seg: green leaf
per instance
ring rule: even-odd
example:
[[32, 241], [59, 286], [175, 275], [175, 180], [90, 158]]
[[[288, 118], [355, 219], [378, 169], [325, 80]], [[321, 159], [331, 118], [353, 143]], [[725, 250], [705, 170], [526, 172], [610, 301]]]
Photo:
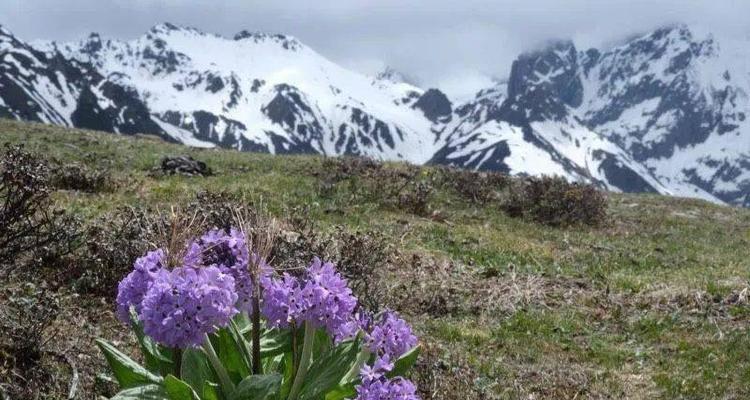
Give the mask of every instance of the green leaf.
[[206, 385], [211, 381], [218, 381], [209, 365], [205, 355], [202, 351], [195, 349], [188, 348], [183, 350], [180, 377], [187, 383], [198, 393], [204, 393]]
[[306, 400], [317, 399], [336, 388], [355, 362], [360, 351], [360, 341], [355, 339], [343, 342], [328, 351], [313, 361], [299, 395], [300, 400]]
[[232, 320], [227, 328], [232, 338], [237, 346], [239, 351], [246, 366], [248, 370], [252, 370], [252, 358], [250, 344], [243, 336], [240, 332], [238, 325]]
[[313, 354], [323, 354], [329, 350], [333, 347], [333, 340], [330, 338], [325, 329], [318, 329], [315, 333], [313, 349]]
[[152, 373], [118, 350], [108, 342], [98, 338], [96, 342], [98, 346], [103, 353], [117, 381], [122, 389], [126, 389], [153, 383], [158, 384], [162, 383], [162, 378]]
[[281, 384], [281, 375], [277, 374], [271, 374], [267, 375], [251, 375], [242, 380], [231, 394], [228, 400], [266, 400], [276, 398]]
[[164, 381], [164, 387], [170, 400], [200, 400], [200, 399], [193, 389], [185, 382], [177, 378], [172, 375], [168, 375]]
[[205, 386], [204, 384], [202, 399], [205, 400], [217, 400], [221, 399], [220, 392], [220, 387], [217, 383], [211, 382], [206, 382]]
[[356, 394], [355, 385], [352, 383], [345, 385], [341, 385], [325, 394], [325, 400], [341, 400], [355, 398], [357, 393]]
[[263, 357], [275, 356], [291, 350], [292, 336], [290, 330], [282, 330], [274, 329], [272, 330], [267, 330], [263, 332], [260, 339], [261, 355]]
[[293, 381], [294, 373], [293, 356], [291, 352], [290, 352], [283, 355], [282, 363], [283, 365], [283, 376], [280, 394], [279, 398], [284, 399], [288, 397]]
[[169, 400], [161, 385], [153, 384], [149, 384], [141, 386], [134, 387], [123, 390], [117, 393], [111, 400]]
[[421, 349], [421, 346], [416, 346], [408, 352], [402, 356], [394, 363], [394, 367], [392, 371], [388, 372], [386, 375], [389, 379], [398, 376], [403, 376], [416, 362]]
[[217, 354], [221, 364], [225, 367], [233, 382], [236, 383], [246, 376], [250, 375], [250, 369], [246, 364], [239, 350], [238, 345], [227, 329], [219, 329], [212, 337]]

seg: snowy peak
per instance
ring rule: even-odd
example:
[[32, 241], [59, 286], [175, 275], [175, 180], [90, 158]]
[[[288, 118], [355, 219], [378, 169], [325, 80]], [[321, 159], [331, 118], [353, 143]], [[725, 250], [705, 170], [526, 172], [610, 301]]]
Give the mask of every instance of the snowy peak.
[[274, 42], [282, 46], [285, 50], [296, 51], [301, 49], [303, 45], [296, 39], [285, 35], [277, 34], [270, 34], [259, 32], [252, 32], [244, 30], [234, 36], [234, 41], [246, 41], [250, 40], [256, 43], [269, 41]]
[[[750, 89], [750, 43], [722, 42], [710, 35], [697, 35], [685, 25], [673, 25], [632, 39], [611, 49], [590, 49], [581, 53], [571, 41], [551, 42], [542, 49], [521, 55], [513, 63], [505, 97], [488, 100], [485, 90], [473, 100], [456, 108], [459, 119], [447, 145], [441, 152], [443, 163], [457, 155], [471, 167], [491, 162], [500, 165], [493, 157], [504, 157], [502, 164], [513, 172], [560, 170], [571, 179], [586, 179], [601, 182], [603, 186], [626, 191], [655, 191], [748, 205], [750, 182], [750, 125], [747, 121]], [[529, 155], [541, 149], [532, 166], [521, 166], [514, 159], [514, 145]], [[495, 156], [488, 157], [488, 143], [495, 143]], [[521, 141], [513, 127], [524, 133]]]

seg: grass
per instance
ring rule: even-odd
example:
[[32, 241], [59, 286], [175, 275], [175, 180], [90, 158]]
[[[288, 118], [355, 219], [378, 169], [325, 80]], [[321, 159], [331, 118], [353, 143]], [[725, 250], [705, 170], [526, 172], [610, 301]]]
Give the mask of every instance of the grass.
[[[438, 189], [431, 206], [442, 218], [420, 217], [364, 199], [353, 200], [344, 186], [325, 198], [318, 196], [319, 179], [311, 172], [321, 170], [321, 156], [275, 156], [219, 150], [191, 149], [145, 137], [127, 137], [0, 120], [0, 142], [23, 143], [29, 149], [61, 162], [79, 162], [93, 168], [108, 169], [117, 184], [116, 190], [96, 194], [62, 191], [55, 194], [58, 204], [89, 221], [123, 205], [178, 205], [192, 201], [201, 190], [225, 191], [263, 202], [270, 212], [284, 218], [293, 207], [303, 207], [323, 231], [340, 224], [352, 230], [373, 230], [386, 233], [396, 248], [387, 277], [391, 291], [409, 291], [406, 300], [392, 304], [414, 324], [429, 351], [424, 361], [436, 370], [443, 383], [435, 383], [434, 399], [519, 398], [741, 399], [750, 397], [750, 311], [747, 295], [750, 278], [750, 211], [691, 200], [649, 195], [609, 194], [609, 222], [602, 227], [552, 228], [506, 216], [496, 204], [481, 206], [467, 202], [450, 189]], [[207, 178], [153, 177], [149, 173], [164, 155], [188, 154], [207, 163], [217, 174]], [[104, 313], [110, 317], [96, 317], [85, 334], [125, 340], [111, 317], [111, 306], [105, 302], [86, 300], [87, 314]], [[102, 366], [101, 357], [84, 343], [81, 351], [88, 350], [96, 366]], [[84, 378], [84, 390], [95, 392], [94, 377]], [[75, 316], [63, 312], [63, 322], [76, 323]], [[422, 257], [420, 266], [409, 262], [414, 255]]]

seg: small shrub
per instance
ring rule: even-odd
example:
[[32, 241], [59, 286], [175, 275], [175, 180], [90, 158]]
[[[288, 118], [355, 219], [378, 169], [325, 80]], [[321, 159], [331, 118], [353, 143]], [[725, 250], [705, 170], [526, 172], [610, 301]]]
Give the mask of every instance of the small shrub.
[[59, 281], [75, 280], [74, 287], [79, 293], [109, 298], [116, 291], [119, 280], [131, 270], [133, 260], [149, 248], [157, 235], [157, 226], [156, 213], [151, 210], [127, 207], [123, 207], [105, 215], [91, 223], [85, 232], [87, 238], [85, 246], [80, 253], [77, 259], [68, 270], [64, 271], [68, 276]]
[[53, 262], [69, 253], [78, 245], [78, 221], [61, 211], [54, 209], [50, 198], [49, 171], [47, 163], [39, 157], [25, 151], [22, 146], [5, 145], [5, 152], [0, 158], [0, 233], [0, 276], [7, 274], [21, 266], [33, 265], [38, 266], [43, 262]]
[[374, 231], [364, 232], [350, 232], [341, 227], [337, 227], [335, 237], [335, 250], [332, 259], [339, 268], [341, 273], [349, 280], [351, 289], [359, 299], [360, 303], [372, 311], [379, 311], [383, 306], [383, 300], [384, 294], [382, 284], [382, 273], [386, 267], [391, 246], [382, 233]]
[[541, 176], [523, 179], [511, 186], [506, 200], [503, 207], [507, 214], [513, 217], [525, 217], [546, 225], [555, 226], [567, 226], [580, 224], [594, 226], [602, 224], [606, 217], [606, 210], [607, 204], [605, 195], [593, 185], [578, 183], [571, 183], [560, 177]]
[[94, 193], [110, 191], [114, 189], [114, 183], [108, 171], [102, 170], [92, 169], [84, 165], [76, 164], [65, 164], [57, 167], [51, 178], [51, 183], [54, 188], [65, 190], [71, 190], [90, 193]]
[[424, 216], [428, 215], [430, 210], [429, 205], [431, 197], [435, 189], [429, 181], [418, 181], [410, 184], [398, 194], [398, 203], [399, 207], [408, 211], [414, 214]]
[[460, 195], [464, 198], [475, 203], [482, 204], [486, 204], [496, 199], [500, 191], [506, 189], [512, 180], [508, 175], [497, 172], [482, 172], [460, 169], [449, 167], [443, 167], [438, 169], [440, 176], [440, 182], [442, 186], [454, 189]]
[[409, 165], [394, 167], [385, 167], [382, 163], [365, 158], [344, 157], [327, 159], [323, 162], [321, 171], [315, 174], [320, 178], [318, 193], [321, 197], [330, 197], [337, 192], [337, 188], [341, 187], [345, 188], [354, 200], [362, 200], [400, 209], [419, 215], [427, 215], [429, 211], [429, 203], [434, 190], [435, 176], [430, 170], [415, 166]]
[[347, 182], [347, 188], [354, 197], [364, 194], [367, 190], [366, 185], [368, 179], [379, 174], [383, 169], [383, 163], [369, 158], [359, 157], [344, 156], [340, 157], [327, 158], [322, 162], [320, 171], [315, 174], [321, 179], [318, 186], [318, 194], [322, 197], [331, 197], [339, 183]]
[[[45, 355], [49, 350], [47, 345], [54, 337], [54, 332], [49, 331], [59, 312], [59, 306], [55, 300], [43, 290], [28, 284], [22, 288], [14, 289], [0, 295], [0, 309], [0, 378], [0, 398], [17, 399], [48, 398], [59, 389], [55, 377], [56, 370]], [[37, 383], [43, 382], [43, 385], [28, 384], [32, 382]]]
[[0, 325], [4, 329], [0, 344], [12, 356], [12, 363], [22, 371], [36, 366], [41, 358], [45, 331], [56, 318], [59, 308], [57, 302], [43, 291], [30, 286], [28, 293], [14, 294], [6, 304], [0, 310]]
[[241, 209], [256, 214], [253, 210], [236, 196], [226, 192], [222, 192], [202, 191], [196, 195], [196, 199], [186, 206], [185, 214], [195, 215], [195, 219], [204, 227], [208, 229], [220, 229], [228, 231], [235, 221], [237, 210]]

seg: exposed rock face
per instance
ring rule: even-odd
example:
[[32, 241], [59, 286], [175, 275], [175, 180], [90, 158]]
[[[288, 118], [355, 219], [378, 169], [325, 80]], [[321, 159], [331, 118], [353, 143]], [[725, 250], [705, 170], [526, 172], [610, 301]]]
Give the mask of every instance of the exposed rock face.
[[414, 103], [413, 107], [421, 110], [428, 119], [433, 122], [448, 122], [452, 115], [452, 104], [446, 95], [437, 89], [429, 89]]

